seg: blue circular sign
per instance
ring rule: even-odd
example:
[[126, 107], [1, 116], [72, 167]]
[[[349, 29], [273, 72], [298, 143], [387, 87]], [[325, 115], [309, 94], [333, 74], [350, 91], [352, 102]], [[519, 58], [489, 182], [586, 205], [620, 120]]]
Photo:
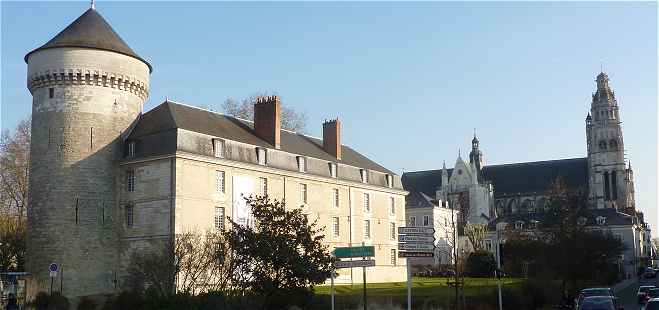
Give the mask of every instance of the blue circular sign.
[[55, 263], [51, 263], [49, 266], [49, 271], [53, 272], [57, 272], [58, 270], [58, 265]]

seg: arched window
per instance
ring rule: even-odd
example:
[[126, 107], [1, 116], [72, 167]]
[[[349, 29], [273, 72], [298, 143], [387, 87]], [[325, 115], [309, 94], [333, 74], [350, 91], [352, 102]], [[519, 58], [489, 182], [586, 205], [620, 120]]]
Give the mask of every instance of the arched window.
[[611, 139], [609, 142], [609, 145], [611, 149], [616, 149], [617, 147], [617, 141], [615, 139]]
[[601, 140], [599, 143], [599, 146], [600, 150], [606, 150], [607, 148], [607, 144], [605, 140]]
[[517, 211], [517, 207], [515, 199], [510, 199], [507, 206], [507, 213], [509, 214], [516, 213]]

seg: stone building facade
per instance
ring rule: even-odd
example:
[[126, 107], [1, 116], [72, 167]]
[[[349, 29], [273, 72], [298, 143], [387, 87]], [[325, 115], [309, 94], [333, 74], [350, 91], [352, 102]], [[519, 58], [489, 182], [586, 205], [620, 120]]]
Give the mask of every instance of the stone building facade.
[[[510, 225], [521, 225], [524, 230], [538, 223], [549, 206], [549, 191], [553, 182], [559, 178], [570, 192], [586, 192], [592, 208], [605, 210], [602, 216], [610, 222], [618, 223], [634, 231], [629, 238], [623, 238], [631, 250], [626, 256], [626, 262], [637, 261], [650, 255], [637, 244], [642, 232], [650, 229], [643, 219], [643, 214], [635, 208], [633, 171], [630, 163], [626, 162], [619, 109], [614, 93], [610, 87], [608, 75], [602, 72], [596, 76], [596, 90], [593, 94], [590, 110], [586, 118], [586, 157], [566, 159], [496, 165], [486, 165], [483, 152], [479, 149], [479, 139], [474, 135], [468, 164], [459, 156], [453, 169], [447, 169], [445, 165], [442, 169], [411, 172], [404, 173], [402, 177], [404, 188], [410, 192], [406, 204], [409, 211], [424, 203], [422, 197], [427, 196], [438, 201], [444, 201], [447, 206], [462, 211], [463, 223], [488, 224], [504, 222]], [[517, 219], [520, 215], [527, 220]]]
[[[288, 207], [299, 208], [326, 228], [326, 240], [331, 247], [367, 244], [376, 246], [376, 267], [369, 268], [368, 282], [401, 281], [405, 278], [405, 261], [396, 256], [396, 228], [405, 224], [405, 196], [400, 177], [340, 142], [340, 120], [323, 123], [323, 140], [280, 129], [280, 103], [277, 97], [262, 98], [255, 108], [255, 122], [242, 120], [169, 101], [143, 114], [143, 104], [149, 94], [150, 65], [126, 44], [94, 8], [87, 11], [52, 39], [25, 56], [28, 67], [27, 86], [33, 97], [27, 252], [28, 296], [50, 289], [49, 263], [58, 263], [60, 267], [53, 289], [71, 297], [118, 292], [126, 287], [126, 269], [132, 252], [146, 250], [172, 240], [176, 233], [193, 230], [200, 231], [229, 229], [226, 217], [249, 222], [249, 210], [241, 195], [266, 193], [272, 197], [286, 200]], [[338, 282], [361, 282], [361, 273], [341, 270]]]

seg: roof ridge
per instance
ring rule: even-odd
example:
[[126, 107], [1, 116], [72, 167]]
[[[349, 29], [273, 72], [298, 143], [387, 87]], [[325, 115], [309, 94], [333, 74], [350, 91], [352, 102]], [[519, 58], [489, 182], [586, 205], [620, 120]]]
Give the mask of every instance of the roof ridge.
[[[170, 103], [176, 104], [192, 108], [215, 114], [221, 115], [225, 117], [228, 117], [233, 118], [240, 121], [251, 123], [253, 124], [255, 122], [253, 120], [249, 120], [233, 116], [233, 115], [226, 114], [221, 112], [211, 110], [200, 107], [169, 99], [166, 99], [165, 103], [169, 102]], [[298, 135], [320, 140], [322, 141], [322, 138], [309, 135], [282, 128], [279, 130], [284, 131]], [[346, 146], [348, 145], [342, 144], [342, 146]]]
[[505, 166], [522, 165], [526, 165], [543, 163], [556, 162], [562, 161], [577, 160], [583, 160], [588, 158], [586, 157], [579, 157], [577, 158], [567, 158], [548, 160], [533, 161], [527, 162], [523, 162], [511, 163], [492, 165], [487, 165], [482, 168], [484, 169], [490, 167], [500, 167]]

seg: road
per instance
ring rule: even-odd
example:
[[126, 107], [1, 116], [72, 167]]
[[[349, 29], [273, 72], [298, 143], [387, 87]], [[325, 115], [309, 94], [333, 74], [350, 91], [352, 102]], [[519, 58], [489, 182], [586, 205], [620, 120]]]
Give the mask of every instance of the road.
[[617, 292], [617, 295], [620, 299], [623, 306], [625, 310], [635, 310], [642, 309], [641, 306], [637, 302], [637, 298], [636, 294], [639, 286], [644, 285], [655, 285], [659, 287], [659, 277], [655, 278], [649, 279], [642, 279], [638, 282], [632, 284], [626, 288], [619, 292]]

